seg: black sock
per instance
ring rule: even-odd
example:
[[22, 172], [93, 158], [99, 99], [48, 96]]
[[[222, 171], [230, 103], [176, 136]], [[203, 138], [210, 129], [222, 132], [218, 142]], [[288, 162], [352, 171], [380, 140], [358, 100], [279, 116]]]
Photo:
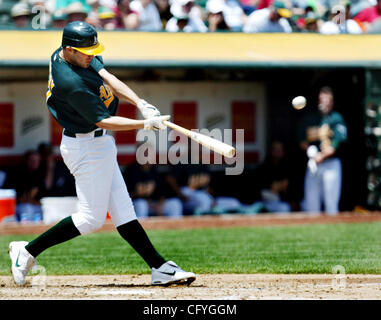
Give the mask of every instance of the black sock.
[[156, 250], [153, 246], [141, 224], [140, 224], [137, 219], [117, 227], [119, 233], [137, 252], [145, 261], [149, 266], [151, 268], [158, 268], [166, 261]]
[[80, 235], [80, 233], [74, 224], [71, 216], [65, 218], [32, 241], [25, 247], [28, 252], [34, 257], [36, 257], [42, 252], [48, 248], [61, 243], [69, 240], [75, 237]]

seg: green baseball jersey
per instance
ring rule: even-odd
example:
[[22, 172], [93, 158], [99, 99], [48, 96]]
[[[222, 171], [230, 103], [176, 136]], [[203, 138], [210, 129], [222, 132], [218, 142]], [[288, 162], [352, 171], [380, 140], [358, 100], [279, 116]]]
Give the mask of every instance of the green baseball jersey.
[[78, 67], [71, 64], [58, 55], [62, 48], [58, 48], [52, 55], [50, 60], [48, 90], [46, 94], [46, 99], [48, 108], [52, 115], [61, 126], [72, 133], [85, 133], [90, 132], [98, 128], [95, 123], [116, 114], [118, 103], [118, 98], [114, 96], [110, 88], [105, 84], [98, 71], [103, 68], [103, 59], [99, 56], [94, 57], [89, 67], [85, 68]]
[[320, 124], [321, 126], [327, 124], [333, 132], [333, 135], [331, 139], [331, 146], [336, 150], [338, 149], [341, 144], [347, 140], [347, 128], [344, 120], [341, 114], [337, 112], [333, 111], [328, 114], [323, 116]]

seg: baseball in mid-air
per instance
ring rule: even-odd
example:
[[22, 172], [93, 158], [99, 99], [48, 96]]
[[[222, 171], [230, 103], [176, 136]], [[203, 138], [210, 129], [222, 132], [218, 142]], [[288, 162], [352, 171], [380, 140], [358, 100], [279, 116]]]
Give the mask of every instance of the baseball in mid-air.
[[295, 109], [299, 110], [303, 109], [306, 105], [307, 102], [305, 97], [303, 96], [299, 96], [295, 97], [292, 101], [292, 104]]

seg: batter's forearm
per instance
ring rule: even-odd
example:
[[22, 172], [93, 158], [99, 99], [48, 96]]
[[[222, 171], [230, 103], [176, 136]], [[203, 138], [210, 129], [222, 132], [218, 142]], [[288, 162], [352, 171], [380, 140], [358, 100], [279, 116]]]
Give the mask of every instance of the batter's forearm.
[[119, 99], [126, 100], [133, 104], [134, 104], [136, 107], [140, 99], [132, 89], [131, 89], [125, 84], [118, 79], [116, 77], [112, 87], [115, 93], [115, 94]]
[[122, 131], [138, 129], [144, 128], [144, 120], [136, 120], [123, 117], [115, 116], [113, 116], [105, 119], [95, 124], [99, 127], [103, 129], [115, 131]]
[[104, 69], [99, 70], [99, 74], [103, 79], [111, 88], [113, 92], [117, 97], [121, 99], [126, 100], [135, 105], [137, 105], [140, 99], [135, 92], [131, 89], [124, 83], [121, 81], [115, 76]]

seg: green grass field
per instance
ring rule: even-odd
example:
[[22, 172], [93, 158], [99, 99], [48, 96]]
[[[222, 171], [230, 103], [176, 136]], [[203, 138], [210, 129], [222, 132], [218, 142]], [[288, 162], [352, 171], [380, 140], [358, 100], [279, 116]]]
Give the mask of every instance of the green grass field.
[[[361, 224], [311, 225], [287, 227], [260, 227], [182, 230], [172, 230], [150, 231], [148, 233], [155, 246], [163, 256], [176, 262], [183, 268], [200, 274], [207, 273], [331, 273], [334, 266], [342, 265], [347, 273], [377, 274], [381, 273], [381, 223], [365, 223]], [[143, 261], [123, 239], [116, 232], [92, 234], [76, 238], [66, 243], [51, 248], [38, 256], [38, 263], [46, 268], [47, 274], [52, 275], [95, 274], [133, 274], [150, 273], [149, 269]], [[36, 236], [0, 236], [0, 275], [9, 275], [10, 263], [7, 251], [8, 243], [15, 240], [31, 240]]]

